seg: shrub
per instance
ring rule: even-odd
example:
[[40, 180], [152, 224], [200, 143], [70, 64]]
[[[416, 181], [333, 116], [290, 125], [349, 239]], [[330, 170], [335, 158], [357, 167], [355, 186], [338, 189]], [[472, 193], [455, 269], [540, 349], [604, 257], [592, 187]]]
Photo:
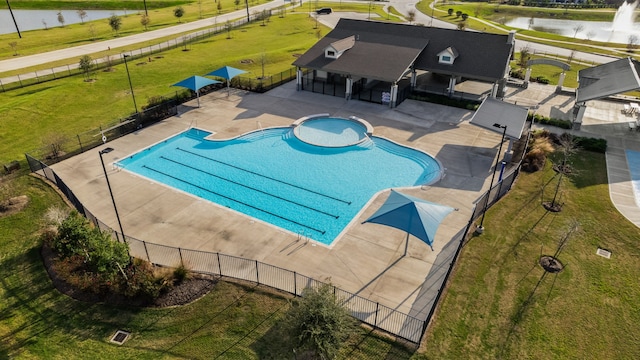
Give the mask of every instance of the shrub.
[[540, 131], [535, 133], [530, 140], [529, 149], [523, 159], [522, 166], [523, 170], [530, 172], [534, 172], [543, 168], [548, 154], [554, 151], [554, 148], [551, 139], [551, 134], [547, 131]]
[[176, 284], [182, 283], [185, 280], [189, 278], [189, 272], [187, 268], [182, 265], [174, 269], [173, 274], [174, 280]]
[[577, 146], [585, 150], [590, 151], [601, 153], [606, 153], [607, 145], [607, 141], [604, 139], [593, 138], [579, 137], [575, 137], [576, 143]]
[[573, 125], [572, 121], [553, 118], [546, 117], [538, 114], [533, 114], [529, 113], [527, 119], [536, 123], [551, 125], [565, 129], [571, 129]]

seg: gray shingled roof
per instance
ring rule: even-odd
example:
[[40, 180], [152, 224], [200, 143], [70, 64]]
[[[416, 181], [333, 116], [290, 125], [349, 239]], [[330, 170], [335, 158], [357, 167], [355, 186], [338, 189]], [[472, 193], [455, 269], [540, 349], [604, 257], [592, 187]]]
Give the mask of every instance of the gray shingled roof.
[[505, 130], [492, 126], [495, 124], [506, 125], [506, 136], [513, 139], [519, 139], [522, 135], [528, 114], [528, 109], [523, 107], [492, 98], [487, 97], [475, 112], [470, 123], [501, 134]]
[[355, 45], [355, 36], [351, 36], [341, 40], [335, 41], [329, 45], [339, 52], [342, 52], [351, 48]]
[[579, 86], [576, 92], [576, 102], [579, 103], [612, 95], [634, 90], [640, 88], [640, 79], [638, 75], [639, 69], [639, 62], [629, 57], [629, 58], [619, 60], [578, 71]]
[[[416, 69], [431, 71], [444, 74], [454, 74], [469, 78], [493, 82], [502, 78], [507, 68], [513, 45], [507, 42], [509, 36], [410, 25], [349, 19], [340, 19], [335, 28], [292, 64], [296, 66], [326, 71], [341, 74], [359, 76], [391, 82], [399, 80], [415, 62]], [[323, 50], [332, 43], [353, 35], [357, 38], [354, 46], [338, 59], [325, 59]], [[459, 53], [453, 65], [439, 64], [437, 54], [451, 46]]]

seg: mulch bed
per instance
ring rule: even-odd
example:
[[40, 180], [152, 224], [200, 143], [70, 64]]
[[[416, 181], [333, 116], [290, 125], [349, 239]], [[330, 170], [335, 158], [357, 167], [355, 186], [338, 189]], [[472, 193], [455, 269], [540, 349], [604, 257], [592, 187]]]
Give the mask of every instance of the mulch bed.
[[185, 305], [190, 303], [204, 296], [213, 289], [218, 280], [216, 277], [203, 275], [192, 275], [177, 285], [173, 286], [170, 290], [151, 301], [145, 298], [132, 298], [117, 294], [108, 294], [104, 295], [86, 291], [73, 287], [56, 273], [52, 265], [57, 259], [56, 255], [49, 246], [43, 245], [41, 253], [45, 267], [54, 286], [61, 292], [79, 301], [90, 303], [101, 303], [110, 305], [144, 307], [167, 307]]

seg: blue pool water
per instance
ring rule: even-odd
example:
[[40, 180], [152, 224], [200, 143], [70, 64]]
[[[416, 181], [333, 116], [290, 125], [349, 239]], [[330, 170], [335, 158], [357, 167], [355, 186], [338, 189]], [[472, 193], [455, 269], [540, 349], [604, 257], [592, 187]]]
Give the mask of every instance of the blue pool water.
[[336, 118], [328, 118], [322, 117], [320, 118], [315, 118], [305, 121], [294, 130], [296, 136], [303, 141], [310, 144], [329, 147], [341, 147], [356, 144], [366, 139], [366, 127], [356, 121], [352, 121], [348, 119]]
[[442, 171], [438, 162], [426, 153], [405, 147], [381, 138], [373, 137], [357, 145], [337, 148], [313, 146], [298, 140], [288, 127], [266, 129], [245, 134], [234, 139], [223, 141], [204, 140], [211, 133], [196, 129], [191, 129], [122, 160], [117, 165], [135, 173], [203, 198], [290, 231], [329, 245], [342, 231], [375, 193], [383, 189], [428, 184], [439, 179]]
[[640, 152], [630, 150], [626, 150], [626, 155], [628, 166], [630, 172], [635, 199], [636, 205], [640, 207]]

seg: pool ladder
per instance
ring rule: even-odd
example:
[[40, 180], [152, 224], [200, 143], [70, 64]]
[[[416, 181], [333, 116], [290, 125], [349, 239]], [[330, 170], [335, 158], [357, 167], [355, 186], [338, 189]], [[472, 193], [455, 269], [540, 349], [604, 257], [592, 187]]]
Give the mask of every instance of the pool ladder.
[[264, 136], [264, 130], [260, 121], [256, 121], [257, 128], [260, 130], [262, 135]]

